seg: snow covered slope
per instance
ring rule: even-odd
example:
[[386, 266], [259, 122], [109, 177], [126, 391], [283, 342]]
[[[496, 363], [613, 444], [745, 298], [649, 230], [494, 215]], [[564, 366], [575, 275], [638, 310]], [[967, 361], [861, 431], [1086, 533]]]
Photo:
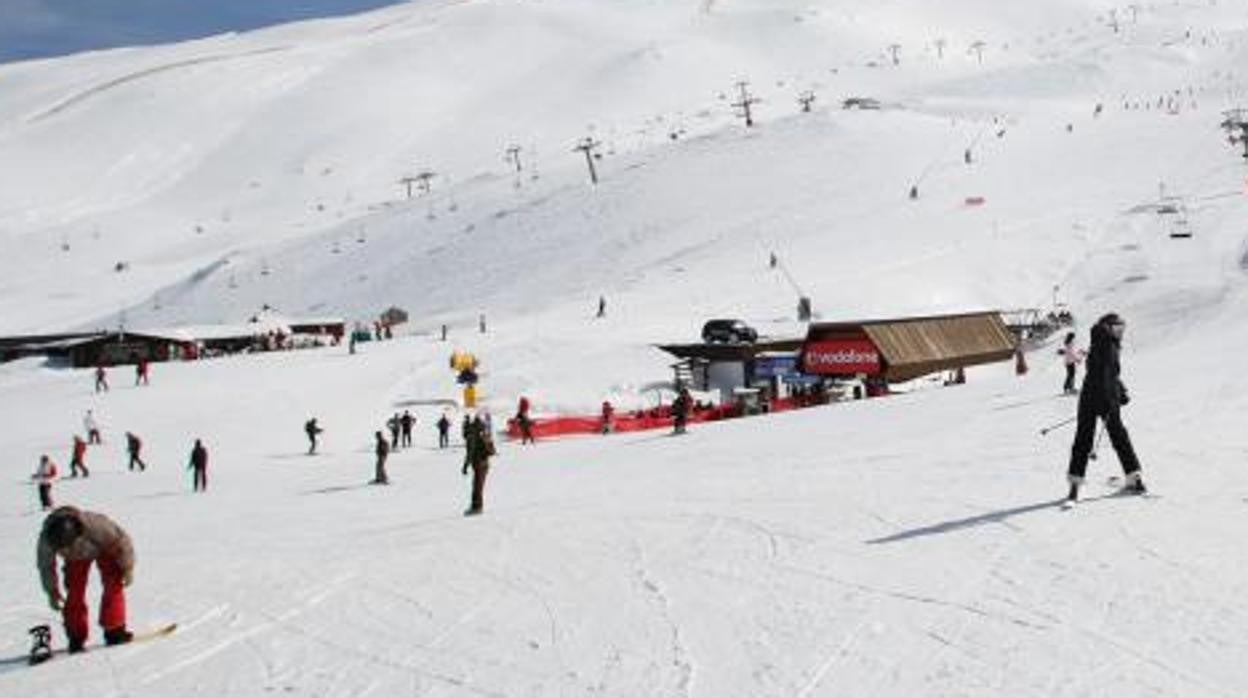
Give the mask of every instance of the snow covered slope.
[[[26, 627], [52, 618], [35, 583], [31, 550], [40, 520], [26, 479], [41, 452], [63, 460], [83, 410], [96, 409], [107, 443], [90, 451], [91, 479], [58, 483], [57, 498], [111, 513], [135, 535], [140, 562], [129, 611], [136, 628], [176, 619], [183, 628], [169, 640], [63, 660], [34, 670], [0, 662], [3, 695], [316, 695], [1030, 696], [1238, 695], [1248, 682], [1243, 525], [1248, 522], [1246, 321], [1245, 165], [1217, 128], [1222, 109], [1241, 104], [1248, 2], [1166, 4], [1133, 10], [1108, 3], [689, 1], [546, 0], [538, 3], [427, 2], [240, 35], [0, 67], [0, 329], [8, 333], [96, 325], [232, 321], [268, 302], [286, 312], [368, 316], [393, 303], [413, 311], [412, 333], [349, 357], [342, 348], [156, 366], [152, 386], [92, 395], [89, 375], [21, 362], [0, 367], [1, 537], [0, 658], [24, 653]], [[1129, 320], [1123, 372], [1135, 398], [1125, 413], [1156, 499], [1119, 499], [1099, 484], [1118, 467], [1105, 444], [1084, 505], [1059, 512], [1070, 432], [1036, 433], [1073, 413], [1050, 348], [1031, 355], [1032, 372], [1020, 380], [1004, 365], [972, 370], [966, 386], [706, 426], [681, 439], [645, 434], [501, 447], [481, 518], [463, 520], [462, 450], [437, 451], [430, 424], [456, 389], [445, 362], [452, 345], [482, 356], [485, 401], [499, 418], [525, 393], [539, 410], [582, 409], [669, 377], [668, 360], [649, 344], [692, 338], [706, 316], [742, 316], [770, 335], [794, 332], [795, 289], [766, 262], [774, 251], [826, 319], [1067, 302], [1083, 324], [1112, 308]], [[419, 414], [419, 446], [394, 458], [391, 488], [369, 488], [371, 432], [402, 408]], [[192, 497], [183, 464], [195, 437], [212, 449], [211, 492]], [[123, 471], [121, 434], [143, 434], [153, 468], [140, 476]], [[729, 107], [741, 78], [759, 98], [756, 129], [745, 129]], [[324, 456], [306, 458], [300, 425], [315, 414], [327, 429]], [[601, 140], [600, 185], [589, 187], [577, 140]], [[433, 191], [407, 202], [399, 178], [434, 169]], [[1190, 239], [1172, 239], [1177, 217], [1156, 213], [1161, 196], [1184, 208]], [[839, 109], [848, 96], [880, 98], [881, 111]], [[525, 170], [516, 177], [502, 154], [520, 144]], [[796, 96], [814, 90], [815, 111], [802, 114]], [[608, 318], [591, 319], [599, 293], [608, 297]], [[426, 334], [447, 322], [451, 343]], [[490, 333], [471, 327], [484, 311]]]

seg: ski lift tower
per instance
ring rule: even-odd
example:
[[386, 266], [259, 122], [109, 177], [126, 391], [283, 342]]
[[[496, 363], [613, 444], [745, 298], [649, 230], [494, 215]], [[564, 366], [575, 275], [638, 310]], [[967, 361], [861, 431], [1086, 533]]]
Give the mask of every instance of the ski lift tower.
[[787, 282], [798, 296], [797, 315], [798, 320], [802, 322], [809, 322], [813, 316], [813, 312], [811, 300], [803, 291], [795, 280], [785, 264], [777, 257], [773, 254], [772, 256], [773, 266], [779, 269]]

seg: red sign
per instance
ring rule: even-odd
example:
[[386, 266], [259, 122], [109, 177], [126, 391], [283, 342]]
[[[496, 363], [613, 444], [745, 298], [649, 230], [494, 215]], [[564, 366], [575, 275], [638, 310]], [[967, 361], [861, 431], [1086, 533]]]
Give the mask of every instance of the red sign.
[[881, 359], [878, 351], [871, 341], [866, 339], [845, 339], [809, 342], [804, 346], [803, 357], [803, 372], [808, 374], [825, 375], [851, 375], [861, 373], [875, 376], [881, 373]]

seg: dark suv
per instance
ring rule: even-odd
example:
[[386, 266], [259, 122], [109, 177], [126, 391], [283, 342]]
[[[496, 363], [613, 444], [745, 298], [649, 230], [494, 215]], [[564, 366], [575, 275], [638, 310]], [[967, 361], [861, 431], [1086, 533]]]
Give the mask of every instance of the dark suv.
[[709, 343], [721, 342], [726, 343], [755, 343], [758, 337], [757, 332], [743, 321], [738, 319], [714, 319], [706, 322], [702, 330], [702, 338], [704, 342]]

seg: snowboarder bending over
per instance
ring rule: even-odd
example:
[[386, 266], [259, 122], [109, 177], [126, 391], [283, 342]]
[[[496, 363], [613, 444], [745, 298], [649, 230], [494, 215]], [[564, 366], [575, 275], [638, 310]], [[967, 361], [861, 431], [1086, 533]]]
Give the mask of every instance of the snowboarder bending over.
[[[124, 590], [132, 582], [135, 557], [130, 538], [120, 526], [104, 515], [64, 505], [53, 511], [44, 521], [37, 545], [37, 563], [43, 587], [52, 609], [61, 611], [70, 653], [82, 652], [89, 633], [88, 607], [85, 599], [88, 575], [93, 562], [98, 568], [103, 586], [99, 619], [107, 646], [131, 642], [133, 635], [126, 627], [126, 610]], [[64, 584], [66, 593], [62, 594], [55, 563], [58, 556], [64, 560]]]
[[310, 443], [308, 455], [314, 455], [317, 447], [317, 436], [324, 431], [317, 423], [317, 418], [313, 417], [307, 421], [304, 428]]
[[1126, 323], [1115, 313], [1109, 313], [1098, 320], [1091, 330], [1091, 343], [1078, 408], [1076, 433], [1072, 447], [1068, 473], [1070, 488], [1067, 501], [1074, 502], [1078, 497], [1078, 491], [1084, 480], [1088, 460], [1092, 449], [1098, 418], [1104, 421], [1105, 427], [1125, 474], [1124, 492], [1138, 494], [1147, 492], [1140, 474], [1140, 465], [1126, 429], [1121, 421], [1120, 408], [1129, 402], [1127, 390], [1119, 379], [1120, 367], [1119, 358], [1121, 341]]
[[193, 491], [206, 491], [207, 485], [207, 480], [208, 452], [199, 439], [196, 439], [189, 460], [189, 469], [193, 469]]

